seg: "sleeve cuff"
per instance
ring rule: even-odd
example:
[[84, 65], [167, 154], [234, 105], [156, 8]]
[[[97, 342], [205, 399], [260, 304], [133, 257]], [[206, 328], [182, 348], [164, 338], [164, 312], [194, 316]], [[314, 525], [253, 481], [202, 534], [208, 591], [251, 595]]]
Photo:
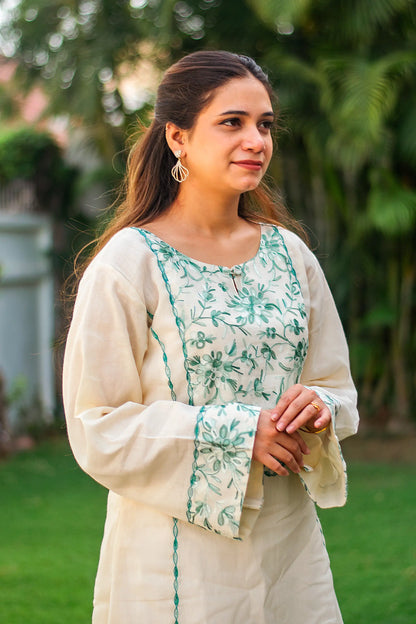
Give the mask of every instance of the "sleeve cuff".
[[210, 405], [202, 407], [197, 416], [195, 428], [193, 461], [188, 493], [187, 510], [186, 514], [188, 522], [199, 525], [214, 532], [230, 538], [239, 538], [251, 530], [262, 504], [262, 488], [255, 462], [251, 471], [252, 453], [260, 408], [234, 403], [226, 405]]
[[301, 431], [299, 432], [311, 451], [309, 455], [304, 456], [305, 467], [300, 476], [306, 490], [313, 501], [321, 508], [338, 507], [345, 505], [347, 494], [347, 481], [346, 466], [339, 443], [334, 431], [333, 421], [326, 431], [317, 434]]

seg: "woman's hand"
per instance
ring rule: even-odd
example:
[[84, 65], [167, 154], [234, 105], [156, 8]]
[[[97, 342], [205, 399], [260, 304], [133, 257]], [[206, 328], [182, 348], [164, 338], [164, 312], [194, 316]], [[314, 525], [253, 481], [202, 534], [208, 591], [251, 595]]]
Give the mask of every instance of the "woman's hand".
[[314, 391], [304, 387], [300, 384], [295, 384], [288, 389], [280, 398], [276, 406], [271, 410], [272, 414], [271, 418], [274, 422], [277, 431], [285, 432], [289, 434], [293, 434], [301, 427], [305, 427], [313, 433], [327, 427], [331, 421], [331, 414], [329, 409]]
[[282, 476], [289, 476], [288, 469], [296, 473], [300, 472], [304, 464], [303, 463], [302, 455], [311, 453], [303, 439], [297, 432], [291, 434], [278, 431], [275, 423], [272, 419], [273, 410], [262, 410], [259, 417], [253, 452], [253, 459], [257, 460], [271, 470]]

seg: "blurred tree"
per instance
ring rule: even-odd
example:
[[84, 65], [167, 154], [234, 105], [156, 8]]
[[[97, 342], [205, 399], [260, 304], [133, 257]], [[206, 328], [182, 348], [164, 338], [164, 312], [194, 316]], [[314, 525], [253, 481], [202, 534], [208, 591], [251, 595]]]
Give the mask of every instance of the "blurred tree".
[[137, 51], [138, 42], [142, 37], [140, 20], [136, 19], [137, 13], [128, 2], [104, 0], [65, 1], [59, 0], [21, 0], [10, 13], [11, 20], [5, 23], [2, 29], [2, 40], [8, 44], [7, 50], [18, 62], [16, 77], [22, 90], [27, 91], [40, 82], [47, 93], [51, 96], [46, 114], [70, 114], [74, 124], [80, 123], [88, 125], [89, 131], [105, 156], [110, 159], [120, 146], [122, 132], [117, 130], [122, 121], [122, 105], [116, 75], [121, 62]]
[[252, 55], [268, 70], [279, 94], [281, 117], [290, 130], [279, 138], [279, 165], [273, 169], [285, 191], [289, 204], [316, 234], [321, 255], [349, 337], [354, 375], [360, 385], [363, 409], [379, 423], [388, 419], [399, 426], [409, 416], [416, 397], [413, 361], [416, 353], [415, 314], [416, 249], [414, 243], [416, 224], [416, 6], [413, 0], [247, 0], [239, 2], [232, 0], [20, 0], [1, 33], [11, 55], [19, 61], [21, 84], [28, 88], [40, 80], [51, 97], [50, 111], [70, 114], [72, 122], [85, 126], [108, 161], [119, 149], [137, 111], [151, 108], [152, 92], [139, 82], [135, 102], [129, 103], [123, 93], [123, 77], [146, 60], [156, 73], [185, 53], [202, 48], [223, 48]]
[[328, 261], [324, 261], [350, 339], [353, 369], [360, 383], [361, 398], [369, 413], [380, 420], [390, 419], [390, 426], [400, 428], [410, 414], [415, 395], [413, 359], [416, 349], [416, 336], [413, 330], [416, 313], [415, 287], [416, 277], [416, 256], [414, 242], [416, 227], [416, 106], [416, 5], [410, 0], [355, 0], [349, 3], [324, 0], [317, 4], [307, 0], [286, 1], [251, 0], [250, 4], [264, 22], [276, 29], [287, 41], [266, 51], [264, 62], [274, 68], [281, 105], [292, 133], [283, 137], [281, 157], [289, 203], [303, 209], [306, 220], [312, 224]]
[[[209, 45], [223, 47], [226, 41], [229, 47], [241, 50], [257, 51], [273, 44], [274, 34], [255, 17], [249, 6], [242, 2], [237, 12], [235, 3], [212, 0], [193, 2], [162, 0], [24, 0], [14, 2], [14, 8], [10, 8], [10, 0], [0, 0], [0, 9], [9, 7], [10, 19], [3, 24], [0, 34], [3, 50], [19, 62], [17, 74], [21, 89], [28, 90], [40, 82], [50, 96], [50, 105], [45, 114], [70, 114], [73, 121], [88, 125], [89, 133], [95, 140], [103, 154], [110, 159], [123, 144], [125, 127], [131, 120], [131, 115], [145, 103], [138, 94], [136, 107], [132, 109], [120, 94], [120, 86], [126, 74], [138, 67], [141, 60], [149, 60], [156, 72], [158, 68], [164, 68], [183, 53], [201, 47], [201, 41], [210, 36]], [[153, 93], [147, 93], [144, 85], [142, 97], [152, 100]]]
[[71, 187], [76, 174], [75, 170], [68, 167], [63, 158], [62, 151], [51, 136], [46, 132], [38, 131], [28, 126], [19, 126], [4, 129], [0, 131], [0, 187], [17, 180], [27, 180], [32, 182], [34, 186], [36, 209], [42, 212], [50, 214], [57, 218], [65, 218], [71, 197]]

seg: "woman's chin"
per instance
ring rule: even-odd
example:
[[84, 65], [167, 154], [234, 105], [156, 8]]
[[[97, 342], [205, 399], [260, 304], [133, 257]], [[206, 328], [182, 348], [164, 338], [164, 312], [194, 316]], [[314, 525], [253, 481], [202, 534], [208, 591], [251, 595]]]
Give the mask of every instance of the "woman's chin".
[[251, 191], [257, 188], [260, 183], [260, 179], [256, 180], [258, 181], [252, 181], [248, 182], [244, 185], [242, 185], [241, 192], [246, 192]]

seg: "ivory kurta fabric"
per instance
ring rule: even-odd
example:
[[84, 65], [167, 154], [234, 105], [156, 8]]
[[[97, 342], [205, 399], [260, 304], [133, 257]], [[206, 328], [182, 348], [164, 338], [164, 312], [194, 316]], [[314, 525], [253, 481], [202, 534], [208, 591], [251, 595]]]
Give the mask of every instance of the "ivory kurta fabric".
[[[109, 490], [107, 517], [95, 589], [93, 623], [98, 624], [142, 623], [215, 624], [298, 624], [334, 624], [342, 622], [333, 588], [329, 563], [314, 503], [326, 508], [345, 504], [346, 476], [338, 440], [354, 433], [357, 426], [356, 395], [349, 371], [347, 346], [333, 300], [316, 258], [296, 235], [277, 227], [262, 224], [261, 243], [255, 258], [229, 269], [192, 260], [145, 230], [125, 229], [115, 235], [89, 266], [80, 284], [64, 361], [64, 399], [70, 442], [79, 466]], [[312, 451], [303, 474], [279, 478], [251, 458], [259, 411], [274, 406], [282, 392], [296, 381], [315, 389], [332, 411], [332, 426], [320, 435], [304, 434]]]

